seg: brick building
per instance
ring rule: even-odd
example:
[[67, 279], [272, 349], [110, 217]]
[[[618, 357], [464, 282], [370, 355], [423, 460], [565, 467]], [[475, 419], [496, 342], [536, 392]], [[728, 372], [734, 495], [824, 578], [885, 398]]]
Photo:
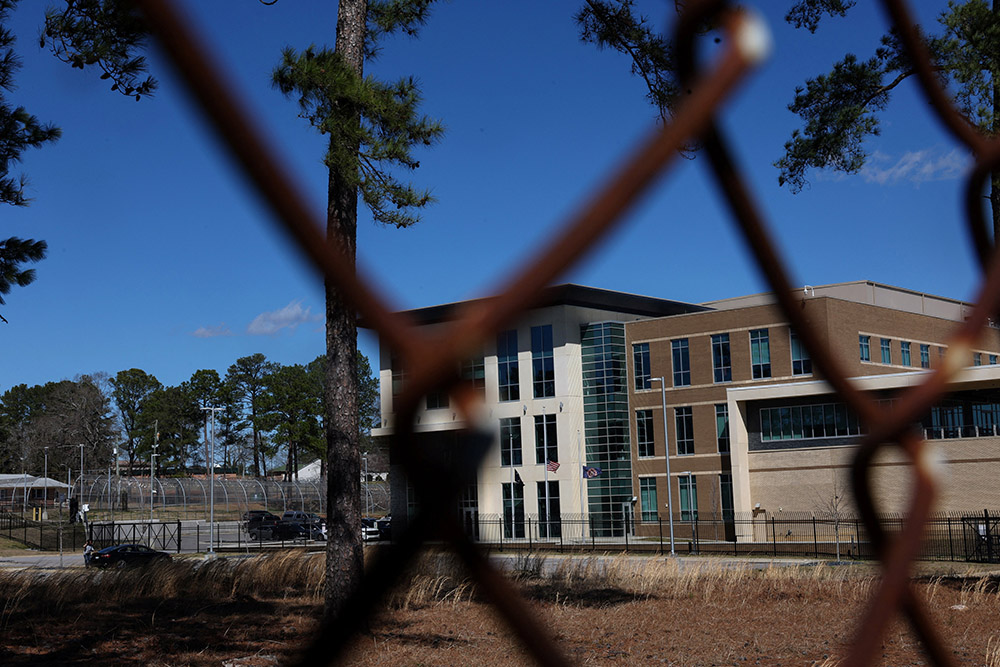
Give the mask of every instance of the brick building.
[[[466, 525], [475, 533], [481, 516], [502, 518], [506, 538], [523, 537], [534, 519], [538, 537], [552, 537], [564, 518], [590, 516], [589, 530], [599, 534], [650, 533], [665, 515], [669, 492], [676, 520], [756, 511], [814, 511], [847, 498], [846, 463], [863, 428], [812, 368], [811, 361], [768, 294], [691, 304], [564, 284], [547, 290], [540, 304], [463, 365], [462, 374], [480, 386], [498, 437], [459, 504]], [[915, 383], [947, 353], [946, 340], [971, 307], [962, 302], [864, 281], [806, 288], [799, 292], [803, 309], [823, 341], [859, 384], [890, 406], [894, 392]], [[1000, 506], [1000, 495], [990, 481], [1000, 470], [997, 436], [1000, 425], [1000, 334], [989, 328], [969, 359], [951, 394], [922, 421], [928, 437], [939, 441], [944, 468], [963, 480], [963, 492], [945, 491], [940, 509], [963, 509]], [[444, 448], [454, 447], [463, 425], [444, 394], [427, 396], [415, 429], [422, 439]], [[393, 399], [405, 381], [405, 370], [394, 363], [391, 349], [380, 349], [382, 426], [372, 434], [384, 438], [393, 432]], [[876, 485], [889, 510], [902, 508], [908, 475], [903, 460], [880, 460]], [[401, 470], [393, 470], [393, 520], [404, 520], [416, 507]], [[459, 303], [409, 312], [423, 326], [433, 327], [453, 316]]]

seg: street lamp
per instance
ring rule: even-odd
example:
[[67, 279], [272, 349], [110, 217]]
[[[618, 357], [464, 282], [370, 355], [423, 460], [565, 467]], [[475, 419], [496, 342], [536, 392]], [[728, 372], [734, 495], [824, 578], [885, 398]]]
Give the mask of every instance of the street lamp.
[[210, 540], [209, 549], [209, 554], [214, 556], [214, 497], [215, 443], [215, 412], [224, 408], [214, 407], [203, 407], [202, 411], [210, 411], [212, 420], [211, 433], [211, 449], [209, 466], [211, 470], [210, 475], [210, 515], [209, 536]]
[[665, 441], [665, 448], [664, 448], [666, 464], [667, 490], [667, 501], [669, 530], [670, 542], [670, 552], [672, 556], [676, 556], [672, 498], [672, 494], [669, 443], [667, 424], [667, 414], [665, 390], [665, 381], [664, 377], [651, 377], [649, 382], [658, 381], [661, 385], [661, 402]]
[[150, 523], [151, 525], [153, 521], [154, 507], [155, 479], [154, 466], [155, 458], [159, 455], [155, 452], [151, 453], [150, 466]]
[[47, 519], [47, 512], [46, 508], [47, 500], [47, 457], [48, 447], [44, 447], [44, 461], [43, 484], [42, 516], [43, 520]]
[[79, 500], [81, 507], [83, 503], [84, 475], [84, 444], [79, 444], [80, 450], [80, 471], [79, 480], [81, 488], [79, 496], [80, 496]]

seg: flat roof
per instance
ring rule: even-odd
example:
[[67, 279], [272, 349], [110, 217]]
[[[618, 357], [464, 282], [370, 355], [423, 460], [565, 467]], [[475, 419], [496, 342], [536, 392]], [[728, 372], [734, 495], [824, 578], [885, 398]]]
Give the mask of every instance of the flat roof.
[[[535, 309], [564, 305], [605, 310], [647, 317], [661, 317], [684, 313], [714, 310], [709, 306], [626, 293], [574, 284], [561, 284], [547, 287], [540, 291], [530, 308]], [[426, 307], [402, 312], [418, 324], [426, 325], [453, 320], [459, 308], [468, 304], [493, 300], [495, 296]], [[359, 326], [367, 328], [366, 323], [361, 319]]]

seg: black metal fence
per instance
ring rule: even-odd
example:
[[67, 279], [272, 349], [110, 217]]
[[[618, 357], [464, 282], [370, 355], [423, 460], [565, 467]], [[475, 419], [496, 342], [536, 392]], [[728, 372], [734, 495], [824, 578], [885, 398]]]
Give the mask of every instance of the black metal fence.
[[[673, 553], [682, 554], [875, 560], [879, 557], [862, 519], [853, 515], [825, 516], [790, 513], [753, 513], [723, 517], [673, 518]], [[124, 543], [142, 543], [156, 549], [178, 552], [250, 551], [299, 546], [320, 546], [322, 539], [252, 539], [240, 521], [220, 521], [210, 525], [201, 521], [91, 523], [87, 525], [27, 520], [16, 514], [0, 512], [0, 534], [40, 550], [54, 550], [63, 549], [80, 550], [89, 538], [97, 548]], [[625, 551], [671, 554], [670, 523], [666, 516], [639, 522], [595, 515], [562, 517], [556, 520], [529, 514], [512, 522], [510, 516], [480, 515], [464, 523], [471, 539], [495, 550], [589, 552]], [[1000, 563], [1000, 512], [985, 510], [978, 512], [939, 514], [928, 519], [920, 553], [920, 559], [992, 563]], [[907, 518], [900, 515], [883, 515], [880, 520], [890, 533], [901, 530]]]
[[[878, 553], [862, 519], [852, 514], [832, 516], [792, 513], [749, 513], [727, 517], [675, 517], [673, 522], [674, 552], [680, 554], [725, 554], [736, 556], [803, 557], [864, 560], [877, 560]], [[627, 518], [579, 516], [548, 520], [544, 516], [528, 515], [512, 523], [510, 516], [480, 515], [472, 525], [472, 538], [501, 550], [624, 551], [671, 553], [670, 522], [667, 516], [640, 522]], [[1000, 562], [1000, 513], [983, 510], [979, 512], [950, 513], [931, 516], [927, 522], [920, 555], [920, 559], [996, 563]], [[881, 515], [880, 520], [890, 534], [901, 531], [906, 521], [903, 515]]]

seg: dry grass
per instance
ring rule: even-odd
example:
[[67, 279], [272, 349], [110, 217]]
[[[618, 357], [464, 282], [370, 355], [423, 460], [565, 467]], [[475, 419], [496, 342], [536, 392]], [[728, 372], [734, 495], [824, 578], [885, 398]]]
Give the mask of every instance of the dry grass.
[[[509, 574], [562, 649], [575, 662], [583, 664], [768, 665], [783, 664], [836, 667], [877, 580], [869, 571], [832, 566], [759, 568], [715, 562], [693, 568], [691, 560], [611, 557], [597, 558], [519, 558]], [[262, 665], [288, 662], [311, 631], [321, 607], [323, 556], [286, 553], [272, 556], [208, 561], [177, 559], [165, 568], [128, 571], [0, 572], [0, 665], [104, 662], [151, 665]], [[369, 633], [357, 639], [345, 662], [358, 665], [529, 664], [528, 658], [453, 557], [430, 554], [420, 559], [405, 576], [406, 585], [393, 592]], [[1000, 600], [996, 578], [923, 577], [914, 584], [960, 664], [1000, 667]], [[903, 623], [897, 621], [885, 638], [881, 665], [912, 664], [922, 659], [919, 646]]]

